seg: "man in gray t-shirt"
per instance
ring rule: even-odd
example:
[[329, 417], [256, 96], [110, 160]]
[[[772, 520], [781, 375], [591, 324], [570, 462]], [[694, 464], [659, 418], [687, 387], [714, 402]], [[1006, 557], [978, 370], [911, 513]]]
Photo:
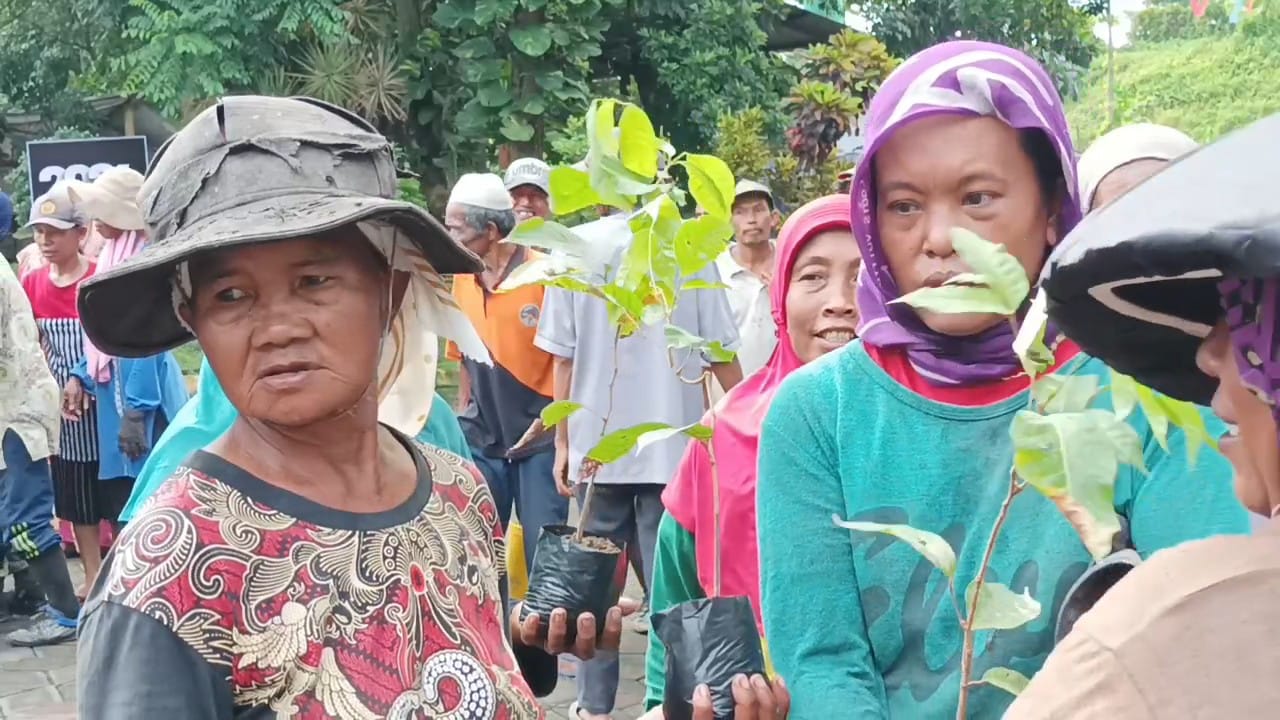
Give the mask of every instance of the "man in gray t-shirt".
[[[738, 362], [709, 363], [700, 354], [683, 351], [668, 352], [663, 325], [645, 326], [631, 336], [617, 341], [603, 300], [550, 287], [545, 294], [535, 345], [555, 356], [554, 399], [568, 399], [585, 406], [558, 427], [556, 438], [556, 474], [563, 494], [576, 493], [581, 504], [586, 486], [578, 482], [584, 456], [605, 433], [647, 422], [661, 422], [680, 427], [700, 420], [706, 408], [699, 376], [708, 367], [726, 390], [743, 378]], [[679, 434], [599, 468], [586, 531], [626, 542], [636, 537], [647, 588], [651, 580], [657, 529], [663, 510], [660, 495], [676, 469], [689, 439]], [[735, 351], [740, 338], [724, 292], [691, 290], [679, 293], [670, 323]], [[597, 653], [597, 659], [581, 665], [578, 683], [578, 706], [585, 717], [611, 713], [619, 680], [616, 654]], [[591, 243], [611, 243], [619, 254], [630, 234], [622, 216], [614, 216], [574, 229]], [[720, 279], [714, 263], [690, 278], [718, 283]]]

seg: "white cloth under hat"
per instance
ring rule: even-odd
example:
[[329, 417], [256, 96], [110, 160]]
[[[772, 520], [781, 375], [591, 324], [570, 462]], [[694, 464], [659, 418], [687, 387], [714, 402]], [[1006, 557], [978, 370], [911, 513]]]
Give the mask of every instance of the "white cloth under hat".
[[505, 186], [509, 191], [523, 185], [530, 185], [538, 188], [548, 195], [550, 194], [550, 177], [551, 169], [548, 164], [537, 158], [521, 158], [516, 160], [507, 168], [504, 179]]
[[1195, 150], [1199, 147], [1197, 142], [1182, 132], [1171, 127], [1148, 123], [1138, 123], [1120, 127], [1105, 134], [1095, 140], [1081, 156], [1078, 162], [1078, 174], [1080, 185], [1080, 196], [1083, 213], [1088, 214], [1093, 206], [1093, 197], [1099, 185], [1113, 171], [1129, 163], [1145, 159], [1172, 161]]
[[493, 210], [510, 210], [514, 207], [513, 202], [502, 179], [494, 173], [469, 173], [461, 176], [455, 184], [448, 201], [449, 204], [460, 204]]

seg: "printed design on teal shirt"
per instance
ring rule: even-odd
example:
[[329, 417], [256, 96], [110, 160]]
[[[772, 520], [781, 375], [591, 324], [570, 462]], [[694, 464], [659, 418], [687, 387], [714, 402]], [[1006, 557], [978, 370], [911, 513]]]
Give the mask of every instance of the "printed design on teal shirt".
[[[945, 581], [930, 562], [889, 536], [851, 533], [855, 551], [864, 551], [865, 562], [872, 565], [880, 554], [891, 548], [913, 554], [916, 559], [903, 591], [879, 585], [862, 586], [860, 597], [868, 634], [874, 637], [877, 623], [894, 623], [891, 611], [896, 593], [900, 602], [899, 629], [902, 647], [896, 658], [877, 658], [889, 696], [906, 690], [917, 703], [926, 702], [948, 683], [958, 685], [961, 660], [962, 635]], [[1007, 584], [1017, 594], [1025, 588], [1043, 604], [1042, 616], [1014, 630], [979, 631], [973, 676], [978, 679], [989, 667], [1010, 667], [1031, 677], [1041, 666], [1053, 642], [1054, 626], [1052, 621], [1072, 584], [1088, 567], [1087, 561], [1070, 562], [1055, 579], [1043, 579], [1054, 586], [1050, 603], [1042, 591], [1040, 564], [1035, 560], [1023, 560]], [[911, 525], [909, 513], [902, 507], [884, 507], [858, 512], [851, 520]], [[964, 554], [965, 526], [956, 522], [938, 534]], [[988, 571], [988, 581], [1006, 582], [999, 567]], [[958, 582], [968, 582], [968, 578], [958, 578]]]

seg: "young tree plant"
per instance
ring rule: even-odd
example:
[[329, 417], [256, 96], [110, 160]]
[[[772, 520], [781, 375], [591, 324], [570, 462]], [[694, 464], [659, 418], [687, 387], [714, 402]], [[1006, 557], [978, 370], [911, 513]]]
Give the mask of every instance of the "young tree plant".
[[[1109, 388], [1101, 386], [1096, 376], [1045, 374], [1054, 364], [1054, 354], [1046, 343], [1047, 319], [1043, 295], [1026, 306], [1030, 285], [1022, 265], [1003, 248], [957, 227], [950, 232], [957, 253], [971, 269], [936, 288], [921, 288], [895, 301], [939, 313], [994, 313], [1005, 317], [1014, 331], [1013, 348], [1031, 382], [1028, 406], [1016, 414], [1010, 430], [1014, 451], [1010, 462], [1007, 491], [984, 548], [975, 577], [956, 578], [957, 552], [942, 536], [912, 526], [835, 520], [836, 525], [860, 532], [882, 533], [909, 544], [946, 577], [962, 633], [960, 690], [956, 718], [965, 720], [970, 689], [977, 685], [988, 684], [1018, 695], [1029, 679], [1010, 668], [993, 667], [980, 678], [972, 678], [976, 632], [1016, 629], [1040, 616], [1042, 607], [1026, 590], [1019, 594], [1004, 584], [986, 580], [988, 568], [1014, 498], [1030, 487], [1054, 503], [1079, 535], [1084, 546], [1096, 561], [1111, 553], [1113, 536], [1122, 528], [1114, 506], [1114, 484], [1121, 465], [1130, 465], [1145, 473], [1141, 438], [1126, 420], [1136, 407], [1141, 407], [1159, 444], [1167, 451], [1167, 435], [1170, 424], [1184, 429], [1192, 461], [1201, 444], [1215, 444], [1195, 406], [1160, 395], [1113, 371]], [[1114, 411], [1092, 407], [1104, 390], [1110, 390]]]
[[[590, 243], [560, 223], [534, 218], [520, 223], [507, 241], [550, 250], [552, 254], [518, 268], [503, 284], [503, 290], [534, 283], [589, 295], [606, 304], [615, 336], [615, 352], [619, 341], [648, 328], [661, 327], [673, 360], [678, 353], [686, 359], [699, 355], [711, 362], [728, 362], [734, 355], [717, 342], [708, 341], [670, 323], [678, 295], [683, 291], [723, 287], [692, 278], [725, 250], [732, 235], [731, 216], [735, 179], [727, 165], [715, 156], [678, 152], [658, 136], [647, 114], [637, 105], [612, 99], [597, 99], [591, 103], [586, 120], [589, 148], [584, 167], [555, 166], [551, 174], [551, 205], [560, 217], [593, 207], [607, 206], [625, 214], [631, 234], [622, 246]], [[586, 516], [594, 486], [594, 468], [618, 461], [634, 451], [679, 434], [706, 441], [712, 429], [699, 423], [678, 427], [655, 421], [606, 432], [586, 454], [584, 477], [588, 484], [583, 512]], [[547, 405], [542, 414], [543, 425], [554, 426], [584, 408], [578, 402], [560, 401]], [[708, 212], [698, 219], [684, 219], [680, 207], [689, 195]], [[687, 191], [679, 185], [677, 169], [687, 178]], [[709, 384], [711, 375], [704, 371], [695, 382]]]

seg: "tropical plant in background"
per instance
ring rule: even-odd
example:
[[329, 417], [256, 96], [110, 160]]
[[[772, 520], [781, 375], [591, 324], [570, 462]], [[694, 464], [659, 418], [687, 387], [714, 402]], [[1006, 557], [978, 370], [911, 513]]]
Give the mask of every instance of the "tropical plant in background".
[[800, 63], [803, 80], [793, 88], [791, 95], [786, 101], [786, 107], [795, 117], [787, 132], [788, 147], [800, 162], [800, 169], [806, 172], [815, 170], [829, 157], [837, 142], [855, 127], [855, 123], [883, 81], [899, 63], [878, 39], [852, 30], [845, 30], [832, 38], [827, 44], [812, 46], [802, 54]]
[[[912, 546], [946, 577], [963, 636], [958, 720], [966, 720], [968, 693], [974, 685], [989, 684], [1017, 695], [1030, 679], [1007, 667], [990, 668], [980, 679], [971, 677], [977, 632], [1015, 629], [1037, 618], [1043, 608], [1028, 592], [1017, 593], [1004, 584], [987, 580], [988, 567], [1014, 499], [1030, 487], [1054, 503], [1077, 532], [1090, 555], [1097, 561], [1111, 553], [1113, 536], [1122, 528], [1114, 507], [1114, 483], [1121, 464], [1146, 472], [1141, 438], [1125, 419], [1141, 407], [1159, 444], [1167, 450], [1167, 434], [1171, 424], [1185, 431], [1192, 461], [1200, 446], [1215, 444], [1195, 406], [1162, 396], [1113, 371], [1110, 386], [1101, 387], [1097, 377], [1044, 374], [1055, 358], [1045, 342], [1047, 319], [1041, 295], [1024, 311], [1030, 286], [1023, 266], [1000, 245], [993, 244], [964, 229], [951, 230], [955, 250], [973, 272], [956, 276], [937, 288], [922, 288], [896, 301], [924, 310], [946, 313], [992, 313], [1004, 316], [1015, 329], [1013, 347], [1032, 382], [1027, 408], [1017, 413], [1010, 430], [1014, 448], [1006, 494], [973, 579], [956, 577], [957, 551], [939, 534], [906, 525], [846, 521], [836, 516], [833, 522], [854, 531], [886, 534]], [[1112, 409], [1097, 408], [1095, 401], [1105, 392], [1110, 392]]]
[[[586, 120], [588, 143], [586, 170], [564, 165], [552, 169], [550, 198], [558, 215], [604, 205], [626, 213], [632, 234], [616, 262], [560, 223], [534, 218], [521, 223], [509, 238], [509, 242], [552, 250], [553, 254], [520, 267], [502, 284], [505, 289], [533, 283], [593, 296], [607, 305], [616, 341], [649, 327], [662, 327], [670, 349], [701, 353], [715, 363], [730, 360], [732, 353], [669, 322], [680, 291], [719, 288], [689, 277], [706, 267], [727, 248], [732, 232], [730, 221], [735, 181], [729, 166], [715, 156], [677, 151], [657, 134], [647, 114], [638, 105], [607, 99], [592, 101]], [[633, 451], [680, 433], [705, 442], [712, 430], [700, 423], [679, 427], [653, 422], [607, 432], [586, 455], [585, 470], [588, 487], [582, 515], [588, 515], [594, 480], [593, 467], [617, 461]], [[542, 413], [544, 425], [555, 426], [583, 408], [570, 400], [550, 404]], [[684, 219], [680, 209], [689, 197], [708, 212], [697, 219]], [[711, 375], [705, 371], [699, 381], [709, 393]]]

